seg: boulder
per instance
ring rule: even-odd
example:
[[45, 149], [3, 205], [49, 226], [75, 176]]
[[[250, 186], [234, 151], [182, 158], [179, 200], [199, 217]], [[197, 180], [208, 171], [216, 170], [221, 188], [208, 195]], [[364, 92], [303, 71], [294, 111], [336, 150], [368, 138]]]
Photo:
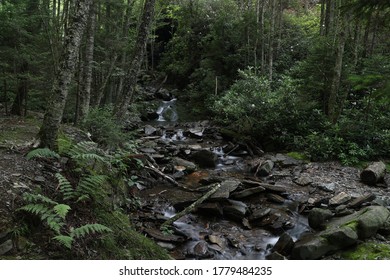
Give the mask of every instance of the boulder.
[[308, 216], [308, 222], [310, 227], [317, 230], [323, 230], [325, 227], [326, 222], [333, 216], [333, 212], [327, 209], [317, 208], [313, 208], [310, 212]]
[[340, 192], [340, 193], [333, 197], [329, 200], [329, 205], [332, 207], [334, 207], [345, 203], [351, 200], [351, 196], [348, 194], [344, 192]]
[[239, 221], [241, 222], [244, 217], [245, 217], [248, 210], [248, 206], [244, 203], [239, 201], [232, 200], [228, 200], [228, 204], [227, 204], [223, 207], [223, 211], [225, 216], [232, 219], [232, 220]]
[[305, 237], [296, 242], [292, 251], [291, 255], [292, 259], [305, 260], [313, 260], [318, 259], [330, 252], [338, 249], [338, 247], [329, 243], [327, 239], [318, 235], [306, 235]]
[[287, 233], [283, 233], [278, 240], [272, 249], [272, 252], [276, 252], [284, 256], [286, 256], [290, 255], [292, 250], [294, 246], [294, 242], [291, 236]]
[[191, 161], [192, 159], [199, 167], [204, 168], [214, 168], [216, 167], [218, 158], [216, 154], [211, 151], [207, 150], [200, 150], [195, 152], [194, 152], [191, 157]]
[[236, 180], [227, 180], [222, 182], [221, 181], [221, 186], [216, 193], [215, 193], [209, 198], [211, 199], [215, 199], [219, 200], [221, 199], [225, 199], [229, 198], [231, 193], [237, 189], [240, 184], [240, 181]]

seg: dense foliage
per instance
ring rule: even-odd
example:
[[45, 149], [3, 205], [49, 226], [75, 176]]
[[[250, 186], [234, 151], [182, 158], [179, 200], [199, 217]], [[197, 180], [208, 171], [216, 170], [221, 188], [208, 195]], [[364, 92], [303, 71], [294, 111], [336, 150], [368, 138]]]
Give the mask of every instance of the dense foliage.
[[[344, 0], [340, 1], [276, 0], [226, 0], [114, 1], [96, 0], [91, 7], [79, 50], [79, 57], [71, 83], [62, 121], [73, 122], [90, 131], [94, 140], [107, 146], [115, 146], [124, 139], [120, 131], [124, 114], [118, 114], [119, 107], [135, 100], [136, 91], [131, 88], [134, 74], [140, 78], [167, 77], [168, 86], [180, 89], [178, 99], [191, 105], [192, 115], [211, 117], [223, 125], [238, 129], [237, 133], [255, 138], [259, 144], [276, 149], [303, 150], [314, 159], [324, 160], [336, 158], [346, 163], [354, 163], [362, 159], [389, 155], [389, 107], [390, 77], [388, 1]], [[44, 111], [51, 87], [57, 76], [66, 37], [79, 1], [59, 1], [5, 0], [0, 2], [0, 55], [1, 89], [0, 100], [8, 113], [24, 115], [30, 110]], [[145, 52], [140, 52], [143, 43], [140, 39], [141, 31], [148, 31], [146, 19], [152, 21]], [[149, 14], [143, 13], [147, 7], [154, 9]]]

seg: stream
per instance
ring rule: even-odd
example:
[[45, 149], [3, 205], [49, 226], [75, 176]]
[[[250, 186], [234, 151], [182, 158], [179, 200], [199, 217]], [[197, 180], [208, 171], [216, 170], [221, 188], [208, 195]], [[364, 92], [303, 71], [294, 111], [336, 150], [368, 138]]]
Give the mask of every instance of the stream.
[[[321, 219], [325, 222], [331, 217], [353, 217], [353, 213], [363, 207], [378, 205], [383, 208], [369, 208], [368, 211], [383, 211], [383, 218], [388, 214], [385, 207], [389, 207], [386, 183], [381, 187], [369, 188], [359, 180], [359, 169], [342, 166], [337, 162], [319, 163], [302, 161], [280, 153], [266, 153], [256, 154], [244, 143], [236, 143], [222, 134], [218, 128], [208, 121], [188, 122], [179, 121], [180, 117], [177, 112], [177, 101], [174, 97], [171, 101], [163, 101], [157, 112], [158, 116], [154, 121], [143, 123], [140, 131], [139, 150], [148, 157], [153, 167], [145, 170], [140, 174], [138, 183], [143, 186], [132, 193], [142, 201], [135, 214], [131, 216], [137, 229], [156, 241], [159, 245], [168, 250], [174, 259], [207, 259], [224, 260], [228, 259], [241, 260], [284, 259], [291, 256], [300, 259], [315, 259], [335, 250], [335, 244], [324, 244], [313, 226], [322, 227], [317, 223], [309, 227], [308, 215], [314, 209], [319, 216], [314, 222]], [[220, 189], [188, 214], [175, 221], [169, 231], [162, 233], [159, 226], [196, 201], [206, 193], [214, 183], [220, 183]], [[357, 243], [357, 235], [349, 241], [349, 233], [339, 232], [342, 228], [337, 227], [333, 229], [335, 238], [345, 236], [346, 242], [337, 240], [337, 248]], [[384, 219], [378, 224], [378, 228], [383, 226]], [[326, 252], [319, 255], [315, 252]], [[317, 245], [318, 249], [310, 249]]]

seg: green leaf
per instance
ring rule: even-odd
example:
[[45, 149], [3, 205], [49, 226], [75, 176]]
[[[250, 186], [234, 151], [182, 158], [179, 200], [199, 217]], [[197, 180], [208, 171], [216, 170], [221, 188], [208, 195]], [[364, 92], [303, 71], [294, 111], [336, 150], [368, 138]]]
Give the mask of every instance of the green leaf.
[[55, 206], [54, 205], [53, 209], [57, 215], [61, 217], [62, 219], [66, 219], [65, 218], [67, 214], [71, 208], [69, 205], [63, 204], [59, 204]]
[[57, 241], [62, 245], [67, 248], [70, 249], [72, 248], [73, 238], [74, 237], [62, 235], [58, 235], [53, 238], [53, 239]]
[[38, 158], [60, 158], [60, 155], [57, 153], [47, 148], [39, 148], [29, 152], [26, 157], [27, 159]]

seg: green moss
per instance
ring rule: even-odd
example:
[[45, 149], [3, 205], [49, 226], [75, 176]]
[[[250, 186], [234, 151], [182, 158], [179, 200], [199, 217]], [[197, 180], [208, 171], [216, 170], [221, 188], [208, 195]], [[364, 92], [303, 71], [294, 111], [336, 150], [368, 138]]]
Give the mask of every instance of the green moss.
[[370, 242], [366, 243], [364, 243], [357, 246], [352, 249], [345, 252], [341, 254], [342, 259], [353, 260], [386, 260], [390, 259], [390, 245], [385, 244], [381, 244]]
[[346, 227], [350, 227], [352, 230], [356, 231], [358, 226], [358, 221], [354, 220], [355, 221], [351, 221], [344, 225], [342, 226]]
[[101, 255], [102, 259], [132, 259], [136, 260], [149, 259], [165, 260], [171, 258], [165, 250], [149, 239], [132, 229], [128, 219], [128, 216], [121, 212], [117, 211], [109, 212], [100, 210], [97, 214], [100, 223], [105, 225], [112, 229], [113, 233], [106, 235], [101, 241]]
[[288, 156], [297, 160], [309, 161], [309, 158], [305, 154], [298, 152], [291, 152], [287, 153]]

